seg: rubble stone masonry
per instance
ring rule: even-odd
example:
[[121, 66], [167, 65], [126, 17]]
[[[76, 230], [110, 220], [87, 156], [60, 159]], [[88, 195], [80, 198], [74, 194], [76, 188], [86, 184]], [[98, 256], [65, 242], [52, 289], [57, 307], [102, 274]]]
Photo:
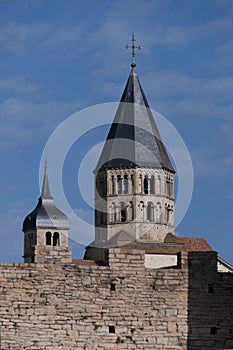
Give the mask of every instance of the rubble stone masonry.
[[216, 273], [216, 254], [212, 252], [192, 253], [182, 252], [179, 256], [179, 266], [172, 268], [150, 269], [145, 267], [145, 251], [123, 247], [109, 250], [108, 264], [102, 266], [92, 261], [78, 261], [62, 263], [62, 254], [53, 253], [56, 258], [49, 258], [42, 263], [0, 263], [0, 305], [1, 349], [6, 350], [62, 350], [80, 350], [135, 349], [139, 350], [166, 349], [189, 349], [193, 350], [226, 349], [233, 348], [233, 274]]

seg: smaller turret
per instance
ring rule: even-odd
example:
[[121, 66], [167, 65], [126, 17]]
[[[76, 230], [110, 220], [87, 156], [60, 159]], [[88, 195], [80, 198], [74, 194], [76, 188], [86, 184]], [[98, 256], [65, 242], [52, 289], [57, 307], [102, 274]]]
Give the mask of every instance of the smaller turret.
[[68, 236], [69, 224], [67, 216], [56, 207], [55, 203], [50, 191], [47, 167], [47, 163], [45, 163], [43, 185], [42, 184], [41, 196], [39, 197], [37, 206], [31, 213], [27, 215], [24, 221], [22, 230], [24, 233], [24, 262], [30, 263], [31, 262], [44, 262], [48, 256], [50, 261], [52, 257], [57, 259], [63, 257], [63, 262], [67, 262], [71, 261], [71, 249], [68, 245]]

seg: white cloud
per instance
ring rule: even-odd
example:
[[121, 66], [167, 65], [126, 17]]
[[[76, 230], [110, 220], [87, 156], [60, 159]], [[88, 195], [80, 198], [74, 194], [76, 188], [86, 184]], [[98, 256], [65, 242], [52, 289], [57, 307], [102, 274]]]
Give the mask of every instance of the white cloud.
[[[128, 42], [130, 45], [130, 39], [129, 35], [132, 31], [132, 24], [129, 17], [123, 17], [118, 19], [115, 14], [107, 18], [101, 26], [90, 34], [90, 44], [96, 49], [95, 53], [95, 57], [101, 59], [105, 58], [106, 62], [110, 56], [115, 57], [117, 64], [119, 57], [123, 57], [119, 48], [124, 46]], [[145, 28], [142, 24], [144, 18], [141, 18], [135, 36], [138, 44], [143, 44], [143, 52], [149, 53], [152, 47], [159, 45], [171, 45], [177, 49], [177, 45], [183, 45], [191, 40], [196, 39], [196, 28], [189, 28], [182, 26], [174, 25], [166, 26], [162, 24], [155, 24], [152, 31], [146, 24]], [[107, 53], [107, 60], [105, 56]]]
[[[0, 46], [16, 54], [33, 53], [38, 53], [49, 59], [71, 60], [79, 55], [83, 59], [84, 53], [91, 52], [94, 60], [98, 61], [97, 68], [93, 68], [90, 74], [91, 80], [91, 96], [102, 94], [105, 98], [110, 96], [116, 98], [124, 86], [120, 76], [125, 68], [125, 55], [130, 55], [127, 51], [123, 54], [123, 46], [130, 33], [135, 30], [137, 44], [142, 43], [144, 53], [148, 54], [159, 45], [170, 46], [173, 50], [204, 37], [213, 39], [216, 33], [220, 35], [226, 32], [231, 24], [229, 18], [221, 18], [196, 26], [179, 26], [171, 23], [168, 27], [159, 23], [151, 24], [148, 19], [158, 6], [162, 6], [162, 1], [148, 1], [142, 6], [138, 6], [139, 1], [114, 3], [104, 16], [105, 20], [90, 33], [87, 26], [81, 23], [74, 25], [64, 25], [57, 23], [30, 23], [24, 24], [10, 23], [2, 27], [0, 38]], [[150, 95], [151, 106], [161, 112], [182, 126], [188, 123], [193, 125], [206, 120], [214, 119], [231, 120], [233, 112], [232, 97], [233, 76], [221, 76], [221, 70], [217, 71], [221, 77], [211, 78], [194, 77], [184, 73], [167, 70], [155, 70], [154, 65], [141, 78], [146, 94]], [[2, 102], [0, 118], [3, 126], [0, 141], [0, 145], [5, 147], [14, 146], [22, 142], [28, 142], [42, 133], [52, 131], [56, 124], [66, 116], [75, 111], [80, 105], [79, 101], [63, 102], [52, 99], [44, 98], [40, 99], [36, 98], [36, 92], [45, 93], [37, 86], [25, 80], [23, 76], [18, 76], [4, 79], [0, 84], [0, 91], [9, 92], [10, 97]], [[226, 60], [232, 56], [232, 39], [217, 46], [216, 53]], [[133, 4], [134, 10], [132, 14], [130, 10]], [[216, 57], [212, 60], [217, 63]], [[128, 16], [122, 15], [129, 12]]]
[[1, 94], [12, 95], [12, 94], [23, 95], [27, 94], [27, 96], [30, 94], [41, 93], [41, 90], [37, 84], [27, 81], [23, 75], [17, 75], [15, 76], [9, 76], [1, 79], [0, 82], [0, 90]]
[[168, 118], [179, 118], [179, 123], [196, 123], [211, 118], [231, 119], [233, 111], [232, 95], [233, 76], [230, 76], [222, 78], [196, 78], [184, 73], [165, 70], [160, 70], [155, 72], [149, 72], [141, 78], [146, 91], [150, 92], [151, 107], [161, 112], [166, 114]]
[[0, 38], [0, 47], [2, 51], [6, 50], [19, 55], [23, 55], [28, 53], [32, 54], [34, 53], [39, 54], [48, 59], [71, 60], [78, 56], [83, 51], [87, 45], [87, 42], [84, 46], [85, 41], [83, 29], [86, 27], [82, 24], [66, 26], [62, 26], [58, 23], [49, 22], [47, 23], [28, 23], [24, 24], [11, 22], [1, 27]]
[[47, 55], [52, 57], [52, 59], [65, 60], [72, 60], [77, 57], [82, 53], [85, 52], [88, 44], [85, 39], [84, 31], [85, 27], [84, 23], [72, 26], [60, 26], [54, 25], [54, 27], [46, 38], [40, 43], [40, 50], [43, 55], [44, 50], [47, 54]]
[[154, 91], [157, 97], [169, 98], [173, 97], [175, 99], [181, 96], [184, 98], [188, 96], [197, 97], [210, 98], [217, 98], [222, 100], [231, 99], [232, 95], [231, 88], [233, 84], [233, 75], [222, 78], [202, 78], [194, 77], [189, 74], [168, 70], [158, 70], [155, 72], [147, 72], [142, 78], [146, 83], [148, 91]]
[[[19, 55], [28, 54], [38, 54], [49, 60], [62, 60], [71, 61], [85, 54], [91, 54], [94, 59], [103, 60], [103, 65], [114, 63], [115, 68], [124, 58], [120, 49], [130, 39], [129, 34], [134, 30], [136, 34], [137, 43], [143, 44], [143, 49], [145, 54], [149, 54], [154, 47], [160, 45], [169, 46], [176, 50], [180, 47], [206, 36], [218, 32], [226, 31], [229, 26], [229, 19], [223, 18], [214, 20], [202, 25], [196, 26], [188, 26], [173, 24], [165, 25], [158, 22], [151, 25], [151, 21], [148, 20], [153, 12], [161, 5], [162, 1], [148, 1], [142, 6], [136, 5], [140, 3], [134, 0], [134, 4], [129, 1], [120, 6], [117, 1], [104, 15], [104, 19], [99, 26], [90, 31], [90, 27], [87, 23], [69, 24], [65, 25], [57, 22], [31, 23], [21, 23], [11, 22], [1, 26], [0, 37], [0, 47], [2, 51], [6, 50]], [[132, 12], [132, 5], [135, 10]], [[128, 16], [124, 15], [128, 12]]]
[[28, 24], [22, 24], [11, 22], [1, 27], [0, 40], [0, 47], [3, 51], [5, 49], [16, 54], [24, 54], [28, 47], [33, 47], [32, 43], [38, 45], [41, 41], [45, 40], [48, 34], [51, 30], [49, 24], [40, 24], [36, 23]]
[[15, 147], [24, 144], [29, 144], [33, 140], [40, 139], [41, 135], [46, 134], [53, 131], [57, 124], [72, 113], [76, 112], [80, 105], [79, 101], [66, 102], [56, 101], [35, 101], [27, 100], [24, 98], [9, 98], [2, 103], [0, 107], [0, 120], [1, 124], [0, 135], [0, 149], [3, 148]]
[[211, 141], [204, 145], [205, 146], [195, 147], [191, 152], [192, 159], [194, 166], [195, 171], [195, 175], [199, 177], [209, 177], [211, 173], [216, 177], [220, 177], [229, 175], [232, 173], [233, 165], [233, 155], [229, 154], [228, 150], [217, 149], [215, 142]]

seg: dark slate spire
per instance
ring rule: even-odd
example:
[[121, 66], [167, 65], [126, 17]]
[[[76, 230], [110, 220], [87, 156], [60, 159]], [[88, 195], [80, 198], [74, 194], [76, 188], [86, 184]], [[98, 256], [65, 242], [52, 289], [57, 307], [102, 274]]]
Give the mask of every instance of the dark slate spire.
[[96, 171], [106, 169], [128, 167], [140, 167], [163, 168], [175, 172], [167, 153], [166, 149], [161, 139], [160, 134], [156, 125], [147, 100], [140, 83], [135, 68], [135, 63], [131, 63], [132, 68], [113, 122], [111, 126], [110, 130], [97, 166]]
[[63, 212], [59, 210], [55, 204], [52, 196], [51, 196], [48, 177], [47, 166], [47, 162], [45, 163], [43, 183], [41, 192], [41, 196], [39, 197], [37, 206], [25, 219], [23, 223], [23, 232], [34, 229], [41, 228], [52, 229], [50, 228], [63, 229], [69, 229], [69, 224], [67, 216]]

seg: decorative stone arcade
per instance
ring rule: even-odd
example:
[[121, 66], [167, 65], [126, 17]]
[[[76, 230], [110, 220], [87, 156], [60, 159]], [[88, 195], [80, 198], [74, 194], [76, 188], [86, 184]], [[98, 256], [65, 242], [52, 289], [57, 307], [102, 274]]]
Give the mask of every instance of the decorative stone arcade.
[[96, 173], [96, 212], [95, 216], [96, 230], [96, 240], [99, 244], [107, 242], [115, 236], [120, 231], [127, 232], [129, 241], [150, 241], [163, 242], [167, 233], [173, 233], [174, 229], [174, 173], [162, 169], [140, 168], [125, 168], [123, 169], [110, 169]]

